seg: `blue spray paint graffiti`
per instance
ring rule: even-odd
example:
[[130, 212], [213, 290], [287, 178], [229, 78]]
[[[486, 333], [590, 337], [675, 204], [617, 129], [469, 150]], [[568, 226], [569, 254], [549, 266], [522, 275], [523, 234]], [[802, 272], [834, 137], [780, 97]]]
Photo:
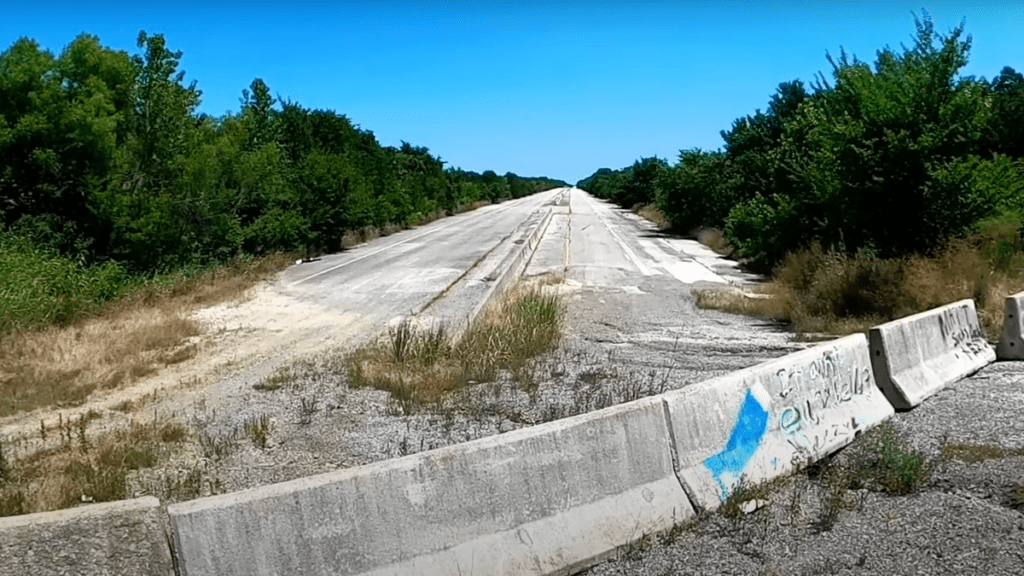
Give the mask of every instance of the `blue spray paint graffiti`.
[[739, 478], [756, 451], [762, 438], [767, 431], [768, 413], [748, 389], [730, 437], [723, 451], [706, 459], [703, 464], [710, 470], [720, 487], [720, 499], [724, 500], [729, 492], [725, 476], [728, 475], [733, 479]]

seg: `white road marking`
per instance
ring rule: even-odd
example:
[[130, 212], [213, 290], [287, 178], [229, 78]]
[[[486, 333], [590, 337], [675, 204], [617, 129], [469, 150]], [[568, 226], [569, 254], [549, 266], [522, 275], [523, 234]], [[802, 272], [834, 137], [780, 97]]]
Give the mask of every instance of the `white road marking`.
[[639, 238], [639, 243], [642, 249], [648, 254], [666, 271], [682, 283], [691, 284], [700, 281], [728, 284], [729, 282], [699, 261], [683, 259], [680, 254], [669, 254], [662, 249], [658, 242]]
[[651, 276], [657, 274], [644, 264], [640, 260], [634, 251], [628, 246], [624, 240], [614, 229], [610, 222], [602, 216], [601, 211], [591, 202], [595, 215], [604, 225], [613, 238], [623, 251], [626, 257], [638, 270], [643, 276]]

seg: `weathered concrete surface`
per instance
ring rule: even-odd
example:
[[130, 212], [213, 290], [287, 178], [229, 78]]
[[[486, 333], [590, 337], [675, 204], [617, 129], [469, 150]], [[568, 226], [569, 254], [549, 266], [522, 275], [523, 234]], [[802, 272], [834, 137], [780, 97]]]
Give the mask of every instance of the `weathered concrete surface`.
[[138, 499], [92, 505], [52, 512], [0, 518], [0, 575], [7, 576], [87, 575], [162, 576], [174, 575], [168, 542], [167, 519], [155, 497], [144, 497]]
[[433, 301], [416, 315], [419, 321], [426, 325], [441, 323], [447, 325], [451, 334], [457, 338], [493, 300], [500, 297], [522, 274], [536, 249], [551, 219], [553, 207], [561, 201], [569, 189], [561, 189], [560, 193], [553, 196], [549, 201], [532, 213], [506, 238]]
[[996, 359], [996, 353], [987, 342], [980, 326], [973, 300], [968, 299], [907, 317], [872, 328], [869, 333], [872, 364], [876, 380], [893, 406], [898, 409], [911, 409], [949, 384], [976, 372]]
[[1024, 360], [1024, 313], [1024, 292], [1009, 296], [1005, 299], [1004, 321], [1002, 335], [996, 349], [997, 358], [1001, 360]]
[[867, 340], [863, 335], [853, 335], [663, 395], [668, 410], [676, 447], [679, 477], [694, 504], [708, 510], [718, 507], [742, 482], [755, 484], [790, 473], [797, 468], [819, 459], [850, 443], [856, 436], [893, 415], [894, 411], [875, 384], [871, 368]]
[[462, 575], [563, 573], [593, 563], [620, 546], [689, 518], [694, 513], [673, 472], [669, 431], [661, 400], [652, 398], [467, 443], [374, 464], [222, 496], [168, 506], [180, 566], [185, 576], [287, 574]]

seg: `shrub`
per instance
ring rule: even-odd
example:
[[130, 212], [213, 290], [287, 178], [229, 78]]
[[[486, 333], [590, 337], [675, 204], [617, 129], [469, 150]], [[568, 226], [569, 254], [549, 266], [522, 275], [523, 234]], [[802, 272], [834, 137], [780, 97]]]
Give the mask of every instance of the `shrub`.
[[28, 239], [0, 232], [0, 333], [16, 327], [28, 328], [51, 323], [67, 324], [96, 308], [100, 303], [110, 300], [124, 292], [127, 280], [122, 270], [116, 263], [111, 262], [89, 268], [51, 251], [34, 247]]
[[914, 304], [903, 291], [905, 274], [903, 261], [874, 259], [861, 254], [851, 256], [834, 250], [824, 250], [817, 242], [808, 249], [788, 254], [776, 271], [775, 277], [791, 294], [791, 318], [802, 331], [831, 330], [840, 319], [859, 319], [868, 323], [893, 319], [914, 310]]

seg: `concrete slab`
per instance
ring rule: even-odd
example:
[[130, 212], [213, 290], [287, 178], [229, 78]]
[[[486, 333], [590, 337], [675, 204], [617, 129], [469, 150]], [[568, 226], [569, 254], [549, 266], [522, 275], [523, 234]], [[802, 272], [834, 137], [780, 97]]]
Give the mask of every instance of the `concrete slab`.
[[1003, 329], [1002, 335], [996, 349], [997, 359], [1002, 360], [1024, 360], [1024, 292], [1009, 296], [1005, 299]]
[[377, 575], [542, 574], [566, 573], [596, 562], [620, 546], [689, 518], [694, 512], [674, 474], [668, 428], [661, 400], [651, 398], [599, 411], [446, 448], [300, 480], [168, 506], [178, 557], [183, 576], [299, 574]]
[[557, 206], [552, 209], [552, 217], [531, 258], [522, 276], [528, 277], [546, 274], [564, 274], [567, 262], [570, 217], [567, 206]]
[[138, 499], [91, 505], [59, 511], [0, 518], [0, 576], [139, 575], [170, 576], [174, 574], [168, 542], [167, 519], [156, 497], [144, 497]]
[[423, 325], [445, 324], [450, 334], [457, 340], [490, 303], [498, 298], [518, 280], [538, 245], [552, 217], [552, 206], [546, 205], [530, 214], [515, 230], [446, 290], [423, 309], [414, 312]]
[[716, 509], [741, 483], [755, 484], [788, 474], [849, 444], [856, 436], [892, 416], [894, 411], [875, 384], [871, 368], [868, 345], [865, 335], [854, 335], [788, 355], [756, 366], [662, 395], [668, 411], [676, 448], [679, 477], [694, 505], [707, 510]]
[[967, 299], [871, 328], [869, 332], [872, 364], [876, 380], [895, 409], [911, 409], [949, 384], [976, 372], [996, 359], [996, 353], [987, 342], [979, 323], [973, 300]]

